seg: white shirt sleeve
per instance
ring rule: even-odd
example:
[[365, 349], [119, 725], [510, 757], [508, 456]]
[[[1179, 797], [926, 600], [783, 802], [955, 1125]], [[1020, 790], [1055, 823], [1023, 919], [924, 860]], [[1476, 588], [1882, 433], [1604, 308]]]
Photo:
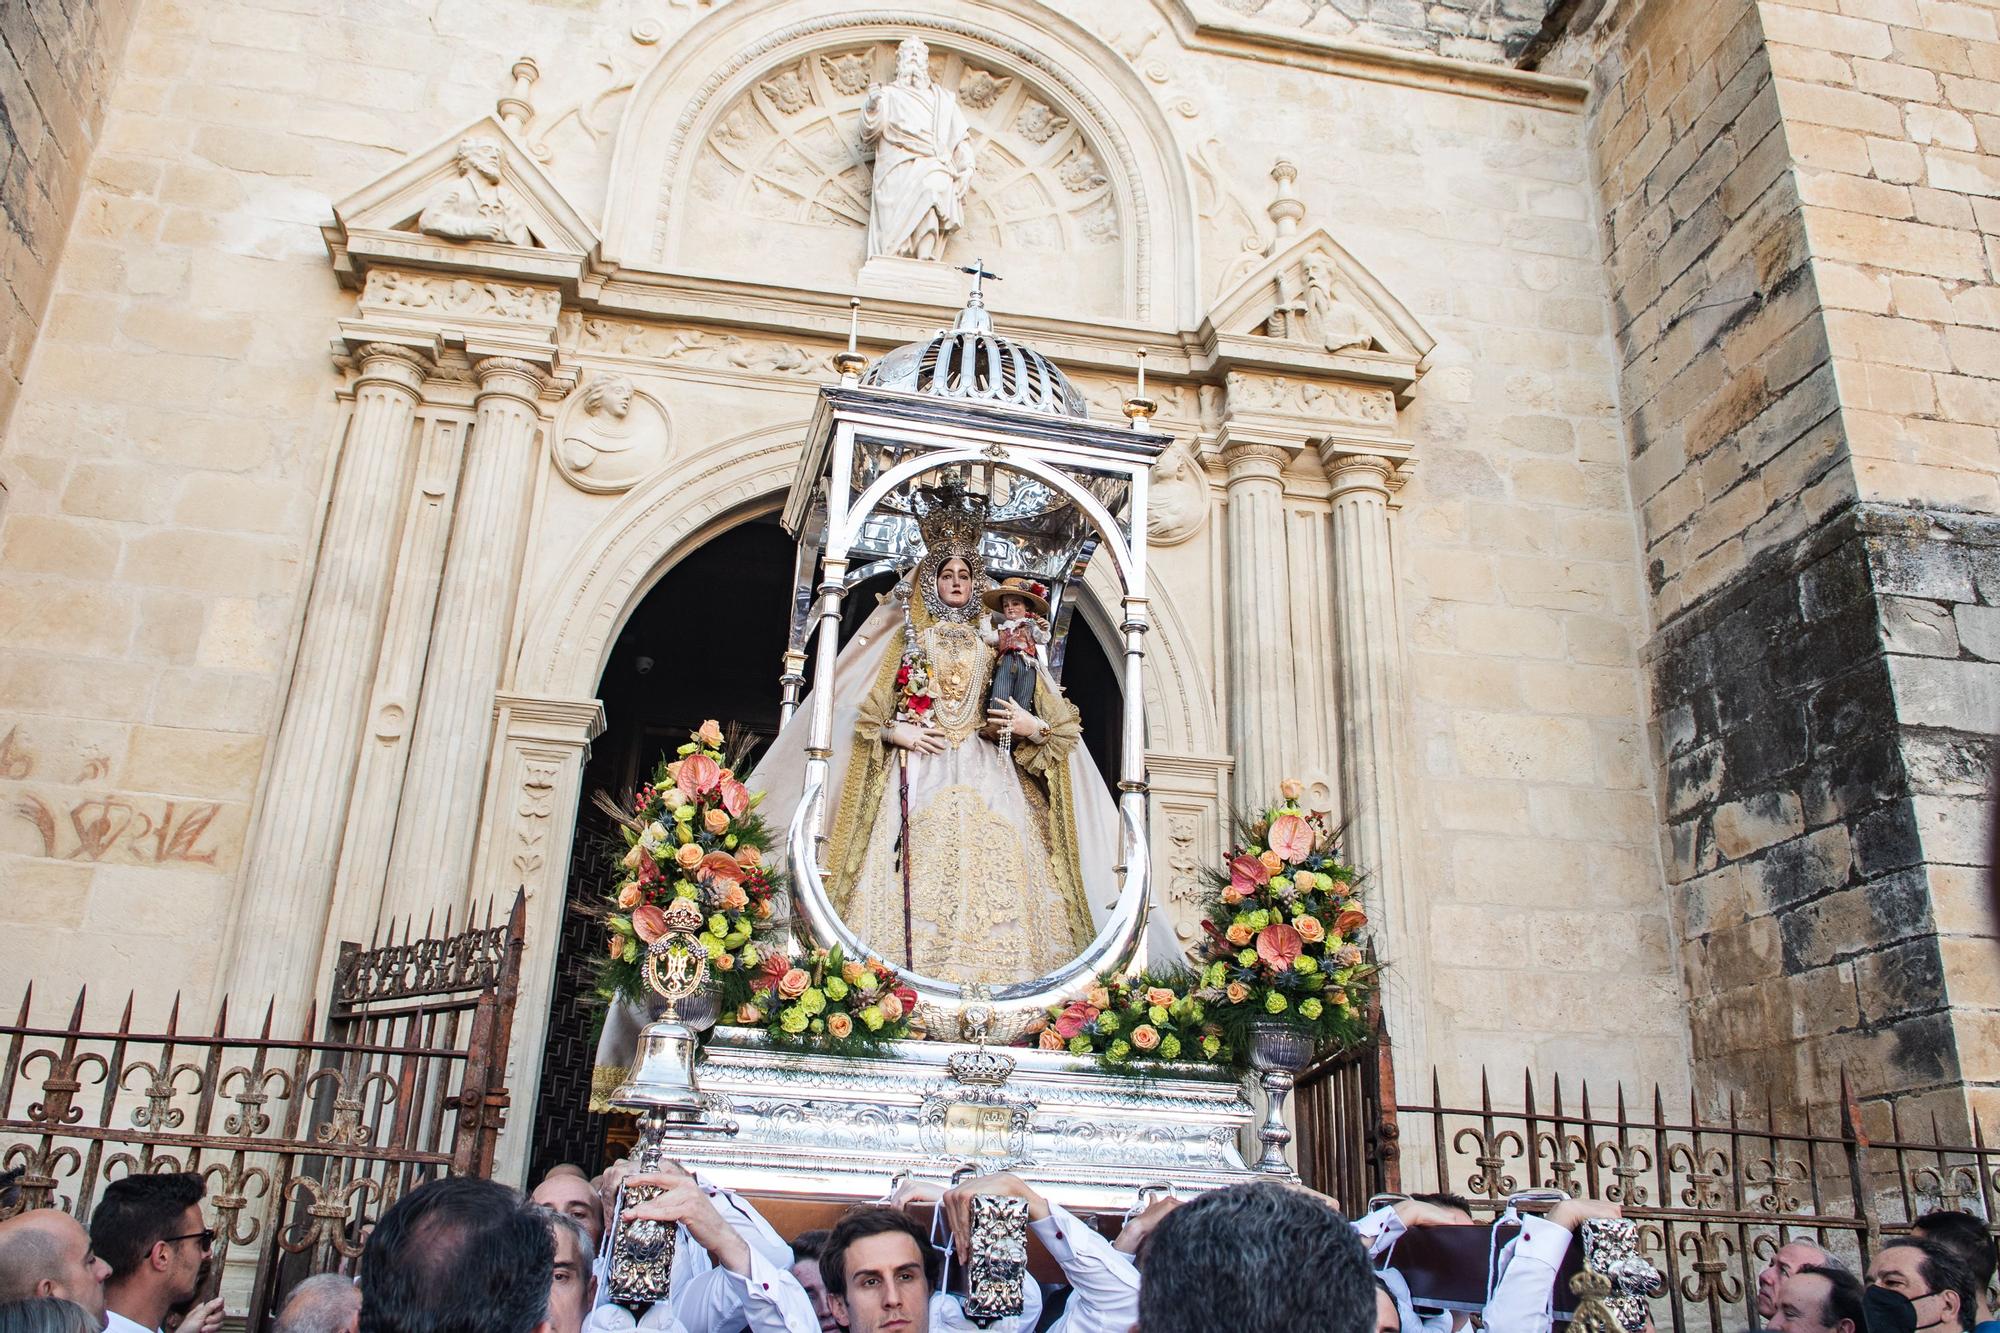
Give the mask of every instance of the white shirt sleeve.
[[1407, 1228], [1392, 1206], [1385, 1206], [1372, 1211], [1352, 1224], [1368, 1250], [1371, 1260], [1376, 1259], [1394, 1245]]
[[741, 1319], [746, 1322], [750, 1333], [819, 1333], [820, 1325], [806, 1291], [787, 1269], [777, 1267], [762, 1253], [753, 1248], [750, 1255], [750, 1271], [747, 1277], [719, 1267], [714, 1271], [734, 1288], [741, 1310]]
[[1504, 1248], [1499, 1258], [1499, 1275], [1484, 1310], [1484, 1324], [1489, 1333], [1550, 1333], [1553, 1321], [1553, 1300], [1557, 1274], [1573, 1238], [1568, 1230], [1537, 1216], [1524, 1216], [1521, 1233]]
[[1126, 1333], [1137, 1322], [1140, 1275], [1133, 1261], [1095, 1229], [1053, 1203], [1048, 1218], [1030, 1224], [1030, 1228], [1061, 1267], [1073, 1291], [1055, 1328], [1067, 1333]]
[[[687, 1333], [720, 1333], [741, 1328], [743, 1321], [742, 1305], [743, 1289], [740, 1279], [719, 1266], [713, 1266], [675, 1283], [669, 1299], [672, 1315]], [[684, 1233], [682, 1239], [685, 1244], [694, 1244]]]

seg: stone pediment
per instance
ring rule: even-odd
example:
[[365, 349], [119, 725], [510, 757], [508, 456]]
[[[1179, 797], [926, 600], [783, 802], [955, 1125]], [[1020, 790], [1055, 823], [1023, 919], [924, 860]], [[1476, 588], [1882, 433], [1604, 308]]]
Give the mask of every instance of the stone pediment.
[[[573, 294], [600, 254], [597, 232], [572, 206], [512, 130], [490, 114], [441, 139], [335, 205], [335, 222], [321, 228], [337, 275], [345, 286], [361, 286], [369, 265], [390, 262], [403, 267], [446, 269], [525, 281], [553, 282]], [[479, 168], [461, 161], [461, 147], [470, 144]]]
[[1314, 228], [1271, 255], [1220, 298], [1199, 330], [1204, 354], [1216, 368], [1259, 368], [1393, 383], [1400, 394], [1413, 384], [1435, 340], [1387, 287], [1321, 228]]

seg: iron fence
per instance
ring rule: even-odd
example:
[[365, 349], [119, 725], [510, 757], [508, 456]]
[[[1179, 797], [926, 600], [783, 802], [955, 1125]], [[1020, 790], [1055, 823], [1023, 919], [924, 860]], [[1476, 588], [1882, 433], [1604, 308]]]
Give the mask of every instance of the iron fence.
[[160, 1031], [134, 1028], [132, 998], [113, 1027], [86, 1027], [86, 994], [79, 992], [64, 1022], [38, 1017], [32, 985], [26, 989], [13, 1022], [0, 1024], [0, 1170], [19, 1169], [18, 1199], [9, 1209], [59, 1207], [86, 1222], [105, 1184], [138, 1172], [191, 1172], [203, 1177], [215, 1236], [210, 1293], [230, 1268], [254, 1270], [247, 1322], [260, 1329], [282, 1292], [310, 1273], [332, 1270], [358, 1257], [366, 1226], [409, 1188], [442, 1174], [488, 1174], [506, 1106], [504, 1060], [518, 978], [526, 908], [518, 897], [508, 918], [438, 935], [342, 948], [323, 1033], [316, 1003], [292, 1037], [275, 1033], [271, 1004], [247, 1031], [224, 998], [206, 1030], [185, 1031], [178, 1000]]
[[1931, 1117], [1915, 1127], [1890, 1103], [1888, 1138], [1870, 1138], [1853, 1089], [1843, 1073], [1836, 1107], [1793, 1109], [1731, 1100], [1707, 1113], [1693, 1101], [1671, 1104], [1658, 1089], [1635, 1105], [1622, 1087], [1594, 1098], [1588, 1085], [1541, 1084], [1524, 1072], [1517, 1098], [1498, 1098], [1483, 1073], [1477, 1105], [1451, 1105], [1434, 1072], [1427, 1102], [1399, 1104], [1388, 1076], [1386, 1043], [1327, 1060], [1301, 1078], [1296, 1096], [1300, 1172], [1306, 1181], [1360, 1212], [1370, 1194], [1444, 1192], [1466, 1196], [1478, 1218], [1498, 1214], [1516, 1191], [1549, 1188], [1618, 1203], [1638, 1225], [1643, 1252], [1668, 1278], [1654, 1320], [1677, 1330], [1756, 1327], [1756, 1277], [1779, 1247], [1793, 1238], [1813, 1240], [1860, 1272], [1885, 1239], [1908, 1231], [1917, 1217], [1933, 1209], [1968, 1209], [1993, 1223], [2000, 1200], [2000, 1154], [1975, 1118], [1956, 1134]]

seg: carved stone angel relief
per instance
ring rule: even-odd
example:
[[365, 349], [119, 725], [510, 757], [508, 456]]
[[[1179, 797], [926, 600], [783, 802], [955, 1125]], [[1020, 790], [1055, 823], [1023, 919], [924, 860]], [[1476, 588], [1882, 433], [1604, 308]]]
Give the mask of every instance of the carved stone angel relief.
[[1150, 540], [1163, 545], [1171, 545], [1185, 540], [1199, 531], [1209, 511], [1209, 488], [1206, 476], [1199, 464], [1182, 445], [1177, 443], [1170, 446], [1153, 468], [1147, 528]]
[[573, 397], [565, 415], [554, 460], [565, 479], [581, 490], [602, 493], [624, 491], [665, 464], [670, 446], [670, 422], [664, 410], [651, 396], [637, 389], [632, 380], [622, 374], [596, 377], [582, 393]]

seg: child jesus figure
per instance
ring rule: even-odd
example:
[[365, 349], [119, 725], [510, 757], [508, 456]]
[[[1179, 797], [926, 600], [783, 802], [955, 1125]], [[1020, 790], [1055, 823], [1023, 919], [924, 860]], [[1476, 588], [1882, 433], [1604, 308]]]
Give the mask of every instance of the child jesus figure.
[[1037, 647], [1051, 641], [1047, 618], [1049, 607], [1040, 585], [1021, 578], [1009, 578], [986, 592], [982, 599], [991, 613], [980, 629], [981, 638], [994, 649], [995, 660], [988, 706], [1002, 708], [1009, 699], [1025, 712], [1033, 713], [1037, 671]]

